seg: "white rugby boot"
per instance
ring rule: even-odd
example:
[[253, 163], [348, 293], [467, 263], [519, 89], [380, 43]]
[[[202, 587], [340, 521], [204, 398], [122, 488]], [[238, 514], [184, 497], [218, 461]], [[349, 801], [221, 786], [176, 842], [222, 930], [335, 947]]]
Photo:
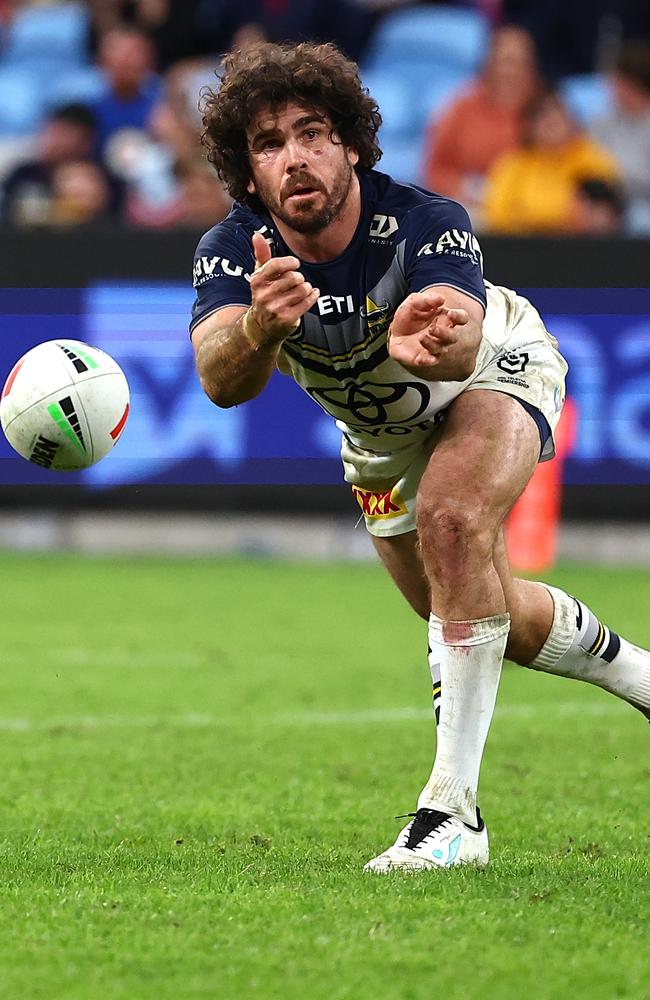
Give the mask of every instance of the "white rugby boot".
[[489, 850], [487, 829], [477, 808], [477, 827], [472, 827], [456, 817], [433, 809], [421, 808], [411, 815], [413, 819], [400, 833], [392, 846], [364, 866], [364, 870], [384, 874], [394, 870], [415, 871], [469, 864], [484, 866], [489, 862]]

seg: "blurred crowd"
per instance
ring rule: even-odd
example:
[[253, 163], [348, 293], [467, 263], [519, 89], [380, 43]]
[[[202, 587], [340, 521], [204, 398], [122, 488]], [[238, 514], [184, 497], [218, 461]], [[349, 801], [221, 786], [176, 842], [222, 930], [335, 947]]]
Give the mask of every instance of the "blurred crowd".
[[650, 4], [645, 0], [478, 0], [443, 4], [415, 3], [401, 0], [146, 0], [0, 0], [0, 219], [6, 225], [77, 225], [107, 223], [164, 229], [181, 226], [206, 229], [229, 212], [229, 198], [201, 153], [200, 90], [218, 85], [217, 72], [224, 53], [266, 39], [333, 40], [360, 64], [364, 82], [379, 102], [385, 120], [379, 137], [386, 154], [378, 168], [463, 202], [479, 231], [518, 234], [650, 234]]

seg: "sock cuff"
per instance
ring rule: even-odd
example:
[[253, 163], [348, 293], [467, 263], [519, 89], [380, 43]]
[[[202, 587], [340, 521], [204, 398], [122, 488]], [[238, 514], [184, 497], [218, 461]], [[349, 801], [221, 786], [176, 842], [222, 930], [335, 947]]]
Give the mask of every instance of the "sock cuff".
[[477, 822], [476, 807], [476, 792], [462, 780], [446, 773], [434, 773], [418, 797], [417, 808], [435, 809], [453, 815], [458, 816], [465, 822], [472, 826], [476, 826]]
[[436, 643], [451, 646], [469, 647], [485, 644], [497, 638], [508, 635], [510, 627], [510, 615], [507, 613], [480, 619], [463, 621], [449, 621], [440, 619], [432, 613], [429, 618], [429, 640], [431, 644]]
[[572, 645], [576, 632], [576, 601], [563, 591], [547, 584], [541, 583], [551, 595], [554, 607], [554, 616], [549, 636], [536, 657], [529, 665], [532, 669], [546, 670], [553, 667]]

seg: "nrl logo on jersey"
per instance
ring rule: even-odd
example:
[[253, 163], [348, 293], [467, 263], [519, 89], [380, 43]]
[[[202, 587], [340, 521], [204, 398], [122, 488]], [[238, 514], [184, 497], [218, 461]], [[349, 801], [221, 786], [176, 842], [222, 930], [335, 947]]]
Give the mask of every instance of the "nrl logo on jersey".
[[435, 244], [427, 243], [418, 251], [417, 256], [439, 254], [446, 254], [465, 258], [482, 268], [483, 262], [483, 255], [477, 239], [473, 233], [464, 230], [452, 229], [445, 232], [440, 236]]

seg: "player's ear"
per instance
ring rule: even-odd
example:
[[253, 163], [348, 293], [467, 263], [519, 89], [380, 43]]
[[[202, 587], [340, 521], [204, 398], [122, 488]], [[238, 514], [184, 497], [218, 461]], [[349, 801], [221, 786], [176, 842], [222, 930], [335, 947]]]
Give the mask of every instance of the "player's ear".
[[359, 154], [354, 148], [348, 147], [347, 152], [349, 161], [352, 166], [356, 166], [359, 161]]
[[247, 188], [247, 192], [252, 195], [256, 194], [256, 189], [255, 184], [252, 178], [248, 181]]

